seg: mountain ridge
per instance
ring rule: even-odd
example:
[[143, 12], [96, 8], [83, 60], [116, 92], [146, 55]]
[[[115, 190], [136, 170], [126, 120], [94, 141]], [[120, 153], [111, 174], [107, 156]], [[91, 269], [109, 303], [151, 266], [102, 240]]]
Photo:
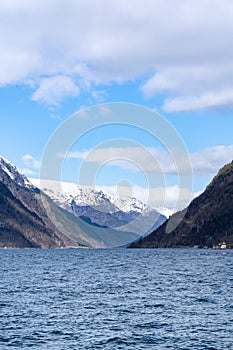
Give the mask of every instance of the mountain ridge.
[[43, 205], [35, 198], [40, 195], [40, 191], [33, 186], [27, 179], [25, 176], [20, 174], [15, 166], [2, 157], [0, 157], [0, 200], [1, 204], [0, 213], [0, 246], [21, 247], [22, 242], [31, 247], [51, 247], [74, 246], [78, 246], [78, 244], [57, 230], [49, 218], [44, 213], [43, 217], [40, 215], [43, 210]]
[[140, 236], [130, 231], [119, 232], [113, 228], [108, 228], [93, 226], [73, 214], [65, 209], [57, 206], [51, 198], [31, 183], [24, 175], [20, 174], [16, 167], [1, 156], [0, 159], [0, 247], [10, 247], [14, 248], [27, 247], [52, 248], [69, 247], [85, 247], [102, 248], [118, 246], [134, 240]]
[[165, 221], [166, 217], [153, 208], [149, 207], [140, 201], [133, 197], [128, 197], [120, 198], [98, 189], [98, 190], [85, 186], [78, 185], [73, 183], [69, 183], [52, 180], [36, 179], [30, 179], [31, 182], [42, 190], [52, 198], [56, 204], [72, 213], [78, 217], [89, 218], [91, 223], [95, 225], [117, 229], [117, 231], [128, 231], [133, 232], [141, 236], [153, 227], [157, 227]]
[[[138, 240], [129, 245], [129, 248], [149, 248], [188, 247], [197, 247], [201, 248], [205, 247], [212, 248], [223, 247], [233, 248], [233, 161], [219, 170], [217, 174], [199, 197], [195, 198], [184, 211], [176, 213], [158, 228], [145, 237]], [[178, 226], [169, 233], [166, 229], [177, 221]]]

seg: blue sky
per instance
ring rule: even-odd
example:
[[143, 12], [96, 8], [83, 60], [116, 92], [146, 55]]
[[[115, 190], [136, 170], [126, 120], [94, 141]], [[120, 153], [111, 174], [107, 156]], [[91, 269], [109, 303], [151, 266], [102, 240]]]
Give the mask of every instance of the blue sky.
[[[182, 0], [170, 1], [148, 1], [146, 9], [143, 1], [84, 1], [25, 1], [10, 0], [0, 4], [0, 52], [0, 114], [1, 118], [0, 141], [0, 154], [9, 159], [30, 178], [39, 176], [40, 161], [47, 143], [57, 128], [76, 112], [99, 104], [113, 102], [130, 102], [147, 107], [158, 112], [173, 125], [184, 142], [191, 157], [194, 172], [192, 193], [197, 193], [203, 190], [210, 180], [221, 166], [233, 159], [233, 143], [232, 139], [233, 121], [233, 49], [231, 44], [233, 32], [233, 5], [231, 1], [186, 1]], [[78, 151], [81, 155], [66, 160], [64, 164], [63, 181], [77, 181], [77, 174], [87, 152], [94, 149], [98, 144], [107, 140], [129, 137], [149, 149], [160, 149], [159, 157], [163, 158], [161, 147], [158, 141], [143, 133], [121, 125], [97, 130], [79, 140], [70, 151]], [[143, 174], [121, 163], [102, 166], [96, 177], [96, 185], [112, 191], [123, 179], [128, 181], [132, 194], [144, 199], [145, 195], [146, 181]], [[179, 190], [179, 176], [169, 173], [164, 164], [164, 172], [168, 194], [168, 205], [173, 206], [175, 193]], [[165, 186], [158, 181], [157, 187]], [[126, 153], [130, 156], [130, 149]]]

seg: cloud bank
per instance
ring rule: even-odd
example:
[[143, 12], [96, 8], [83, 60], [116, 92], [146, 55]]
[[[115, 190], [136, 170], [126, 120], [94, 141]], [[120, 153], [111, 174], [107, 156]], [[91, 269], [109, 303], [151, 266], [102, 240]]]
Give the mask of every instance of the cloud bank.
[[82, 90], [98, 97], [100, 87], [113, 83], [122, 83], [134, 80], [141, 82], [139, 88], [144, 96], [152, 99], [161, 93], [163, 97], [162, 108], [167, 112], [176, 112], [194, 110], [208, 107], [233, 106], [233, 48], [232, 44], [233, 28], [233, 4], [231, 0], [176, 0], [148, 0], [146, 4], [141, 0], [102, 0], [96, 1], [66, 0], [40, 0], [28, 1], [9, 0], [0, 2], [0, 29], [1, 33], [0, 50], [0, 86], [7, 86], [11, 84], [26, 84], [32, 87], [32, 99], [38, 102], [55, 105], [68, 96], [77, 96]]
[[[71, 152], [66, 155], [58, 155], [70, 159], [81, 159], [85, 162], [111, 165], [134, 171], [141, 171], [158, 174], [177, 175], [187, 175], [186, 163], [182, 154], [177, 154], [176, 159], [172, 159], [168, 151], [164, 149], [160, 148], [130, 147], [111, 147], [107, 148], [97, 148], [92, 150], [80, 152], [81, 151], [75, 151]], [[224, 165], [233, 160], [233, 145], [225, 146], [221, 145], [200, 150], [199, 152], [191, 153], [189, 155], [192, 167], [193, 174], [198, 175], [214, 174]]]

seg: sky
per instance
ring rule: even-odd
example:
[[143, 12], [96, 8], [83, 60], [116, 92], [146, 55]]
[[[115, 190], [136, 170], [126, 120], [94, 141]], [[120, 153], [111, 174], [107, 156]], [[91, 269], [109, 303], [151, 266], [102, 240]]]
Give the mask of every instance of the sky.
[[[70, 117], [79, 114], [77, 130], [82, 129], [87, 120], [97, 118], [102, 126], [82, 135], [66, 152], [62, 172], [62, 180], [79, 183], [80, 169], [85, 163], [91, 172], [96, 171], [93, 184], [108, 191], [121, 191], [147, 201], [149, 191], [151, 195], [149, 205], [173, 207], [178, 195], [182, 195], [181, 207], [191, 198], [203, 191], [220, 167], [233, 159], [233, 142], [232, 138], [233, 122], [233, 2], [229, 0], [155, 0], [142, 1], [136, 0], [83, 1], [75, 0], [9, 0], [0, 2], [0, 116], [1, 120], [0, 139], [0, 154], [10, 160], [28, 177], [39, 177], [41, 164], [46, 147], [56, 131], [64, 128]], [[145, 114], [140, 117], [146, 121], [148, 108], [174, 128], [185, 146], [193, 169], [192, 186], [180, 180], [181, 174], [173, 169], [174, 163], [169, 157], [169, 145], [159, 141], [157, 136], [136, 128], [126, 104], [127, 114], [120, 124], [110, 125], [109, 103], [113, 102], [134, 104], [145, 108]], [[161, 172], [150, 166], [150, 159], [145, 156], [145, 150], [160, 164]], [[148, 180], [153, 177], [153, 184], [148, 190]], [[90, 166], [94, 164], [99, 166], [94, 171]], [[53, 157], [61, 157], [58, 151]], [[166, 191], [166, 203], [162, 200]], [[129, 117], [131, 124], [126, 126]]]

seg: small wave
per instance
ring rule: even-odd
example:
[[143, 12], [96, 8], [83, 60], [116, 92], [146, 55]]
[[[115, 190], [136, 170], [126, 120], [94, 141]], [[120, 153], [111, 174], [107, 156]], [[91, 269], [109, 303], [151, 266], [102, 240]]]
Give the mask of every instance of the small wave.
[[205, 297], [202, 297], [195, 300], [198, 302], [201, 303], [206, 303], [217, 304], [215, 301]]

